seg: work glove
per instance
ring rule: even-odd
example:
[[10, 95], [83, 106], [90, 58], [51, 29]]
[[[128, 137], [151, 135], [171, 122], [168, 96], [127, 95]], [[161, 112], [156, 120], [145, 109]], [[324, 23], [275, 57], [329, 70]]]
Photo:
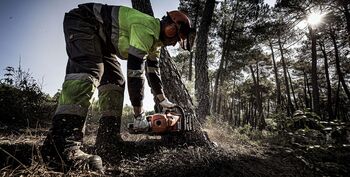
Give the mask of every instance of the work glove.
[[171, 108], [177, 105], [171, 102], [166, 98], [164, 100], [159, 103], [163, 108]]
[[147, 121], [146, 117], [144, 112], [142, 112], [142, 113], [136, 116], [134, 116], [134, 123], [133, 125], [135, 129], [147, 131], [150, 127], [150, 122]]

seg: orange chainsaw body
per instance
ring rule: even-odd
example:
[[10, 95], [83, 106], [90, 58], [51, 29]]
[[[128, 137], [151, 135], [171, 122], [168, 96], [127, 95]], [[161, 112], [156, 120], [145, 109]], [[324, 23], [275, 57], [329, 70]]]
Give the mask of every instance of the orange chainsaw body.
[[168, 114], [156, 114], [148, 116], [147, 118], [150, 122], [151, 124], [151, 128], [152, 132], [156, 134], [160, 134], [171, 131], [177, 131], [179, 128], [177, 122], [179, 121], [180, 117], [181, 116], [177, 116], [170, 113], [166, 113]]
[[178, 109], [168, 110], [162, 113], [158, 113], [150, 115], [149, 114], [146, 118], [150, 125], [149, 129], [145, 130], [143, 129], [141, 130], [134, 128], [133, 123], [128, 124], [128, 127], [129, 133], [134, 134], [141, 134], [158, 135], [162, 135], [170, 133], [174, 133], [182, 131], [184, 131], [184, 113], [182, 108], [177, 106]]

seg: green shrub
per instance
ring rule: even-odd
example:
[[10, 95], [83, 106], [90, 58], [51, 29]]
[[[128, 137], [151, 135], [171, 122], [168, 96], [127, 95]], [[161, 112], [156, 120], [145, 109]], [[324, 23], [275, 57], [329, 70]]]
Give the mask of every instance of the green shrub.
[[18, 131], [19, 129], [26, 128], [41, 126], [49, 122], [51, 116], [56, 106], [56, 102], [47, 95], [42, 92], [37, 82], [31, 77], [29, 72], [25, 72], [19, 66], [17, 70], [12, 67], [7, 67], [6, 70], [5, 78], [1, 79], [0, 88], [0, 127], [4, 128], [8, 130], [13, 130]]

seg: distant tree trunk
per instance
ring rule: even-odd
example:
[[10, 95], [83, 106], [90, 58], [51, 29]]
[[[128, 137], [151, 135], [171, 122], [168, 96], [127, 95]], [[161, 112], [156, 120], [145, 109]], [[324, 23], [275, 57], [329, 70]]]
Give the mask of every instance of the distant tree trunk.
[[[220, 91], [218, 91], [221, 84], [219, 84], [220, 79], [222, 79], [222, 74], [224, 67], [224, 62], [226, 55], [227, 50], [229, 50], [228, 48], [229, 40], [228, 33], [230, 33], [230, 30], [227, 31], [225, 27], [223, 30], [223, 44], [221, 57], [219, 67], [216, 74], [215, 79], [214, 89], [213, 98], [213, 106], [212, 104], [213, 112], [215, 113], [219, 113], [220, 111], [220, 101], [219, 94], [220, 96]], [[223, 26], [225, 26], [224, 24]]]
[[338, 117], [339, 113], [339, 99], [340, 85], [341, 84], [339, 79], [338, 81], [336, 94], [335, 103], [335, 108], [334, 117], [338, 119], [339, 120], [341, 119]]
[[319, 42], [320, 47], [323, 54], [324, 60], [324, 64], [325, 72], [327, 87], [327, 109], [329, 121], [333, 119], [332, 99], [332, 91], [331, 84], [329, 76], [328, 63], [328, 57], [326, 52], [325, 47], [323, 42]]
[[[260, 130], [264, 129], [266, 125], [263, 113], [262, 100], [261, 95], [261, 91], [259, 83], [259, 78], [258, 80], [259, 74], [258, 76], [259, 70], [258, 63], [256, 63], [257, 77], [255, 77], [254, 71], [252, 65], [249, 65], [249, 67], [251, 71], [254, 84], [255, 90], [256, 104], [258, 112], [258, 115], [254, 122], [254, 127], [256, 127], [256, 124], [258, 120], [259, 122], [259, 130]], [[256, 117], [255, 115], [254, 117]]]
[[250, 99], [248, 98], [245, 103], [245, 112], [243, 116], [243, 124], [242, 124], [243, 126], [249, 123], [250, 109]]
[[281, 94], [280, 81], [278, 75], [278, 69], [276, 64], [274, 51], [273, 49], [273, 45], [271, 41], [269, 41], [269, 44], [271, 52], [273, 62], [274, 70], [276, 84], [276, 88], [277, 94], [276, 92], [277, 105], [276, 110], [278, 113], [281, 109]]
[[195, 56], [195, 79], [196, 77], [195, 83], [196, 97], [198, 101], [198, 105], [197, 112], [198, 117], [201, 122], [204, 122], [205, 118], [210, 113], [209, 90], [208, 62], [207, 49], [208, 36], [209, 30], [212, 20], [213, 13], [215, 5], [215, 0], [206, 0], [205, 7], [203, 12], [203, 16], [200, 24], [196, 43], [197, 45]]
[[334, 30], [331, 30], [331, 31], [330, 35], [334, 46], [335, 56], [336, 70], [339, 80], [340, 81], [347, 96], [349, 101], [350, 101], [350, 92], [348, 88], [344, 79], [344, 76], [341, 70], [340, 63], [339, 51], [336, 41], [336, 35]]
[[239, 89], [238, 91], [238, 100], [237, 111], [236, 109], [237, 113], [237, 126], [240, 126], [241, 122], [241, 111], [243, 107], [243, 102], [241, 98], [241, 94]]
[[308, 91], [307, 93], [308, 87], [308, 83], [307, 78], [308, 80], [307, 75], [305, 71], [303, 71], [304, 75], [304, 95], [305, 107], [308, 108], [310, 107], [308, 97]]
[[269, 95], [267, 102], [267, 118], [269, 116], [270, 112], [270, 97]]
[[347, 26], [346, 27], [348, 35], [348, 39], [349, 45], [350, 47], [350, 12], [348, 7], [350, 3], [349, 0], [338, 0], [340, 4], [340, 6], [342, 6], [344, 8], [343, 11], [346, 21]]
[[286, 87], [287, 101], [287, 116], [291, 116], [294, 111], [293, 105], [291, 101], [290, 91], [288, 79], [287, 73], [287, 69], [286, 69], [287, 67], [285, 62], [284, 53], [281, 40], [280, 37], [282, 36], [278, 35], [278, 42], [281, 55], [282, 66], [283, 68], [284, 74], [284, 78]]
[[311, 52], [312, 50], [312, 62], [311, 77], [312, 89], [313, 103], [312, 108], [313, 106], [313, 112], [320, 116], [321, 114], [320, 110], [319, 97], [319, 90], [317, 72], [317, 57], [316, 44], [316, 40], [315, 29], [313, 29], [310, 25], [309, 28], [309, 32], [311, 37], [312, 47]]
[[287, 71], [289, 79], [290, 85], [292, 92], [294, 102], [295, 106], [296, 109], [300, 109], [299, 108], [295, 94], [293, 85], [289, 70], [287, 68]]
[[313, 99], [311, 91], [309, 82], [309, 78], [307, 77], [307, 73], [305, 76], [306, 76], [307, 87], [307, 91], [310, 99], [310, 102], [309, 102], [311, 110], [313, 111], [312, 106], [312, 101], [313, 103], [312, 99]]
[[[189, 67], [189, 71], [188, 80], [191, 81], [192, 81], [192, 76], [193, 72], [192, 70], [193, 56], [194, 52], [192, 51], [190, 51]], [[197, 28], [197, 24], [199, 13], [199, 0], [197, 0], [196, 3], [195, 7], [196, 7], [195, 19], [194, 20], [193, 26], [196, 30]]]

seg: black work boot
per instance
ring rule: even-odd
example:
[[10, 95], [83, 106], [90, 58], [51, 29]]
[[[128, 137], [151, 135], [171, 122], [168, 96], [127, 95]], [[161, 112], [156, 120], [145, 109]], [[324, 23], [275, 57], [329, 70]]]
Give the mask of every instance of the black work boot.
[[72, 168], [79, 168], [90, 169], [98, 172], [103, 173], [102, 158], [99, 156], [85, 153], [80, 149], [82, 145], [83, 134], [82, 130], [85, 122], [85, 118], [79, 116], [73, 115], [55, 115], [53, 119], [53, 123], [48, 135], [45, 140], [41, 150], [41, 154], [45, 163], [46, 163], [51, 167], [58, 168], [62, 168], [60, 169], [66, 171]]
[[119, 116], [106, 116], [100, 118], [100, 123], [97, 134], [95, 146], [98, 153], [103, 155], [108, 157], [108, 153], [113, 152], [123, 143], [123, 141], [120, 134], [121, 121], [121, 117]]

